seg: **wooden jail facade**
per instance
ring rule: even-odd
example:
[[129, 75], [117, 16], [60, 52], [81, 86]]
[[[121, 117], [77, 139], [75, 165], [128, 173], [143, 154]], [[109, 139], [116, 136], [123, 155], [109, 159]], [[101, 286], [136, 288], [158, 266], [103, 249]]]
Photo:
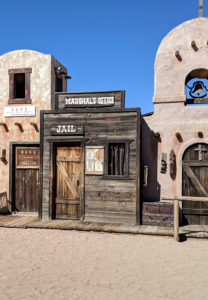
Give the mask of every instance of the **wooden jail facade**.
[[56, 110], [41, 111], [40, 137], [41, 168], [40, 207], [40, 216], [45, 219], [77, 219], [86, 221], [115, 223], [140, 224], [140, 108], [124, 108], [124, 91], [111, 91], [109, 92], [77, 93], [56, 93]]

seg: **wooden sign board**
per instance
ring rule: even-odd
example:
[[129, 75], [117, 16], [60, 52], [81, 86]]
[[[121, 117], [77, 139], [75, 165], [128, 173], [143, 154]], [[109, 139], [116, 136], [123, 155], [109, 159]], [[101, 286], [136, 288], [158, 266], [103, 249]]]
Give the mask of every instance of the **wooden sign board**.
[[36, 107], [34, 106], [25, 106], [19, 105], [21, 106], [14, 106], [4, 107], [4, 117], [21, 117], [36, 116]]
[[83, 124], [74, 125], [76, 124], [70, 124], [66, 123], [68, 124], [60, 124], [56, 125], [51, 128], [51, 135], [59, 135], [63, 136], [76, 135], [83, 135], [84, 133], [84, 129]]
[[86, 174], [95, 175], [103, 175], [104, 171], [104, 146], [88, 146], [85, 148], [86, 152], [85, 171]]
[[114, 106], [115, 104], [115, 99], [114, 94], [111, 93], [107, 94], [103, 94], [97, 93], [99, 94], [81, 94], [75, 95], [77, 94], [63, 95], [58, 95], [58, 99], [60, 100], [64, 100], [64, 103], [66, 108], [75, 107], [79, 108], [88, 107], [105, 107]]
[[16, 168], [24, 168], [22, 169], [29, 168], [39, 168], [40, 164], [40, 151], [39, 147], [17, 147], [16, 150]]

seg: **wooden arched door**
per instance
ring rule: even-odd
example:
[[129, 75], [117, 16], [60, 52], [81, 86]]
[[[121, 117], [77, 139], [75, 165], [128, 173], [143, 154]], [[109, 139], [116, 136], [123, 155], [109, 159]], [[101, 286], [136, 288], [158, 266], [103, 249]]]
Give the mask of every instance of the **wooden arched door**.
[[[183, 159], [182, 185], [182, 196], [199, 197], [208, 197], [208, 144], [202, 143], [198, 143], [191, 146], [184, 152]], [[184, 224], [208, 224], [208, 203], [202, 202], [183, 201], [183, 210]]]

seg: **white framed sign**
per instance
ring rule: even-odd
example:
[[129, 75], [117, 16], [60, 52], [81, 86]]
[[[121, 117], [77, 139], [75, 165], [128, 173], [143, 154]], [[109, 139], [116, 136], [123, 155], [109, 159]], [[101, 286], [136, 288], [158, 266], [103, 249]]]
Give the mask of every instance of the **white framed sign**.
[[32, 116], [36, 116], [36, 107], [34, 106], [27, 106], [20, 105], [16, 106], [12, 106], [4, 107], [4, 117], [17, 117]]
[[104, 171], [104, 146], [86, 146], [85, 151], [86, 149], [85, 173], [90, 175], [103, 175]]

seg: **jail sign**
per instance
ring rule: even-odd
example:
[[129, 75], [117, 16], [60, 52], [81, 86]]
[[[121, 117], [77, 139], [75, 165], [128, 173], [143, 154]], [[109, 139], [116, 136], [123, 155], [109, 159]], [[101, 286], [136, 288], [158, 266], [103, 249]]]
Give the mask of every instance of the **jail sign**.
[[65, 136], [72, 135], [83, 135], [84, 133], [84, 129], [82, 124], [57, 124], [51, 128], [51, 135], [61, 135]]

